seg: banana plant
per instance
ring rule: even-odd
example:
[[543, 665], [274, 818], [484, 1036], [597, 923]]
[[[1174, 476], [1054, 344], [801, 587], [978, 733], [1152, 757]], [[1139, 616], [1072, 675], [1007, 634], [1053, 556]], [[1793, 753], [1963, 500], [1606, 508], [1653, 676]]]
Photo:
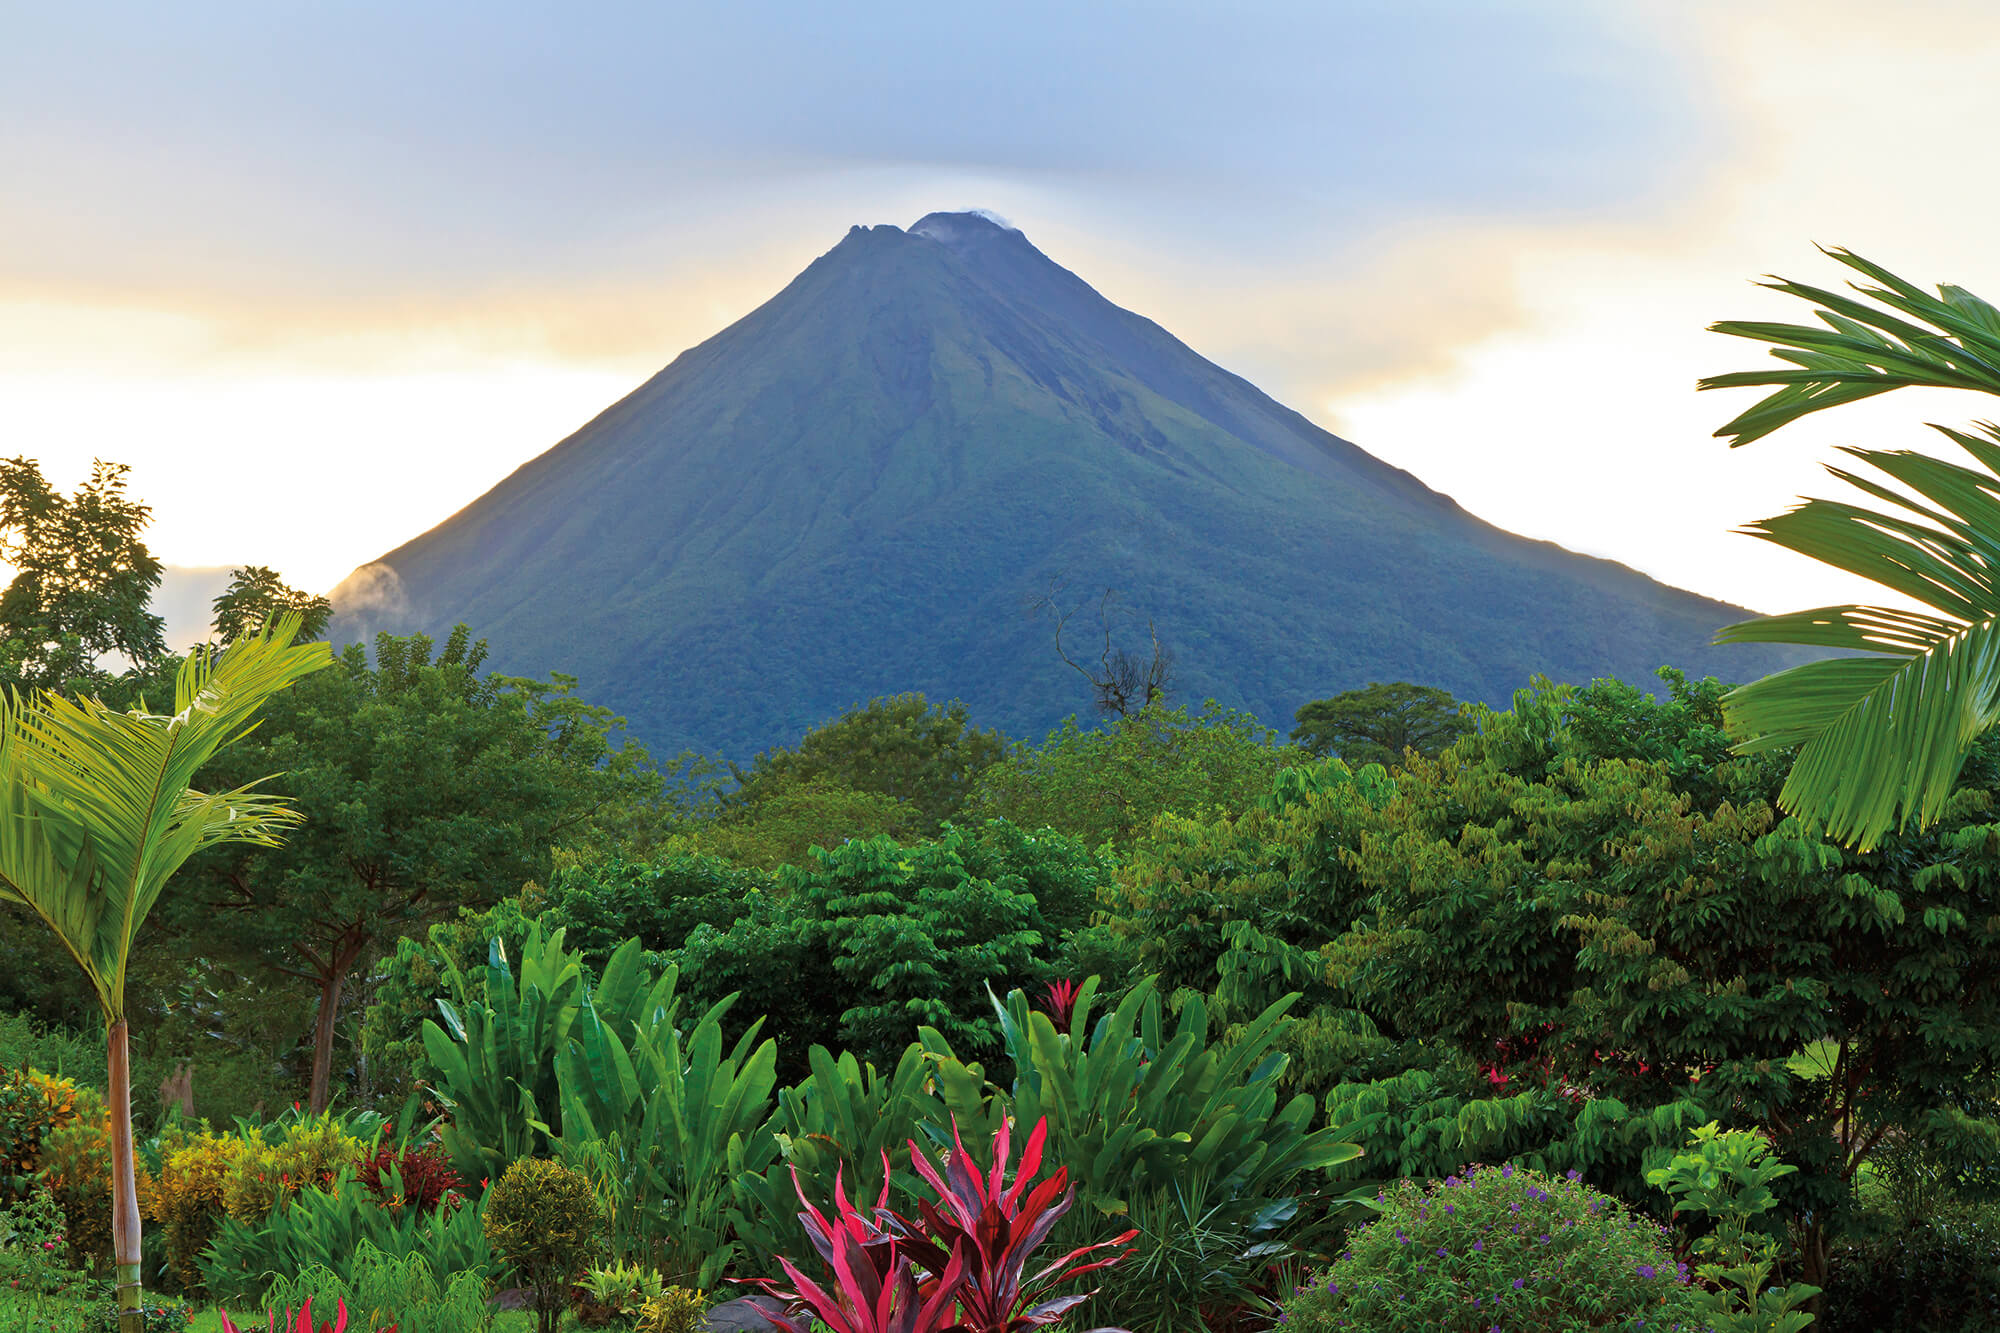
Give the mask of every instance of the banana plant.
[[558, 1059], [568, 1048], [570, 1031], [582, 1012], [583, 971], [580, 954], [564, 949], [562, 929], [545, 936], [537, 925], [522, 943], [519, 977], [500, 938], [490, 941], [487, 966], [475, 977], [466, 976], [442, 949], [449, 997], [438, 1000], [443, 1026], [427, 1019], [423, 1031], [424, 1049], [438, 1076], [436, 1091], [453, 1113], [442, 1142], [460, 1176], [468, 1181], [495, 1178], [516, 1158], [546, 1154], [551, 1137], [561, 1133]]
[[1048, 1120], [1052, 1155], [1065, 1166], [1090, 1205], [1106, 1215], [1126, 1213], [1137, 1194], [1201, 1179], [1210, 1193], [1247, 1214], [1263, 1214], [1299, 1193], [1301, 1177], [1358, 1157], [1362, 1151], [1329, 1126], [1313, 1130], [1314, 1099], [1299, 1093], [1279, 1106], [1279, 1083], [1289, 1058], [1274, 1048], [1284, 1016], [1299, 995], [1284, 996], [1239, 1030], [1228, 1045], [1210, 1044], [1208, 1011], [1200, 996], [1187, 1001], [1170, 1030], [1153, 978], [1145, 979], [1093, 1025], [1090, 1016], [1097, 988], [1094, 977], [1079, 990], [1067, 1030], [1061, 1030], [1018, 989], [994, 1003], [1016, 1076], [1007, 1107], [1018, 1124]]
[[758, 1039], [760, 1019], [726, 1052], [720, 1020], [737, 998], [734, 993], [712, 1006], [684, 1034], [678, 1026], [677, 967], [645, 987], [638, 984], [636, 940], [621, 948], [606, 968], [607, 982], [630, 976], [633, 992], [601, 998], [585, 986], [578, 1019], [557, 1062], [563, 1122], [551, 1138], [558, 1151], [589, 1171], [607, 1193], [629, 1243], [643, 1245], [652, 1263], [678, 1280], [708, 1290], [718, 1282], [740, 1248], [730, 1232], [731, 1181], [767, 1168], [778, 1153], [768, 1123], [776, 1077], [776, 1043]]

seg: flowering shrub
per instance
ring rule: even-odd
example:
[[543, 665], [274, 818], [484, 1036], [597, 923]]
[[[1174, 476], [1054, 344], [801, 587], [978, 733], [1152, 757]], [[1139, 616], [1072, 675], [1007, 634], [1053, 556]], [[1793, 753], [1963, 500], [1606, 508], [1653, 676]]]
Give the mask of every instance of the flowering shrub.
[[1347, 1329], [1386, 1333], [1489, 1333], [1493, 1329], [1542, 1333], [1608, 1329], [1695, 1333], [1706, 1328], [1685, 1268], [1675, 1264], [1666, 1231], [1571, 1177], [1555, 1180], [1525, 1168], [1475, 1166], [1424, 1189], [1406, 1180], [1381, 1196], [1379, 1217], [1355, 1233], [1339, 1259], [1299, 1288], [1278, 1317], [1288, 1333]]

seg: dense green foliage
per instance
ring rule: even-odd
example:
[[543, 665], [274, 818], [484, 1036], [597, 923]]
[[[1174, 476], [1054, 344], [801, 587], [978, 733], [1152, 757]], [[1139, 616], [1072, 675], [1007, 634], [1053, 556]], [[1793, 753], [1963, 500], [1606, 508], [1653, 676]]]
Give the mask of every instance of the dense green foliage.
[[787, 790], [819, 779], [854, 791], [889, 797], [914, 809], [923, 821], [914, 832], [933, 833], [940, 824], [959, 818], [976, 777], [1005, 753], [1006, 741], [998, 732], [972, 727], [964, 704], [932, 705], [919, 693], [875, 699], [807, 732], [795, 746], [760, 753], [730, 800], [731, 807], [754, 807]]
[[482, 907], [550, 871], [550, 846], [647, 783], [644, 752], [616, 750], [610, 738], [618, 720], [577, 698], [567, 677], [535, 682], [479, 674], [486, 652], [461, 625], [438, 650], [426, 639], [378, 639], [372, 663], [357, 645], [341, 656], [338, 666], [275, 701], [264, 722], [217, 771], [219, 781], [277, 772], [272, 789], [292, 799], [307, 820], [283, 848], [253, 856], [215, 851], [193, 868], [201, 893], [190, 901], [213, 939], [218, 915], [226, 927], [219, 941], [310, 987], [318, 1008], [310, 1099], [317, 1109], [330, 1098], [340, 1007], [346, 987], [397, 939], [467, 904]]
[[1211, 701], [1198, 715], [1154, 704], [1091, 729], [1080, 728], [1071, 717], [1039, 747], [1019, 745], [980, 776], [968, 804], [975, 814], [1006, 819], [1024, 828], [1053, 828], [1094, 846], [1127, 844], [1159, 814], [1201, 815], [1244, 808], [1269, 790], [1277, 771], [1301, 755], [1274, 743], [1274, 734], [1246, 714], [1228, 711]]
[[1400, 763], [1407, 748], [1432, 757], [1472, 727], [1460, 712], [1460, 703], [1445, 690], [1403, 682], [1376, 683], [1329, 698], [1311, 701], [1298, 708], [1291, 740], [1314, 755], [1339, 757], [1353, 770], [1372, 763], [1390, 767]]
[[948, 828], [933, 842], [905, 844], [881, 837], [813, 853], [807, 864], [781, 870], [772, 891], [748, 897], [748, 912], [726, 927], [701, 926], [670, 957], [680, 965], [688, 992], [712, 999], [738, 992], [743, 1013], [765, 1017], [794, 1071], [813, 1044], [852, 1050], [860, 1059], [888, 1069], [924, 1024], [937, 1029], [968, 1054], [987, 1054], [999, 1045], [985, 991], [1040, 976], [1066, 933], [1080, 924], [1107, 872], [1104, 863], [1072, 839], [1049, 833], [1031, 836], [1001, 820], [975, 830]]

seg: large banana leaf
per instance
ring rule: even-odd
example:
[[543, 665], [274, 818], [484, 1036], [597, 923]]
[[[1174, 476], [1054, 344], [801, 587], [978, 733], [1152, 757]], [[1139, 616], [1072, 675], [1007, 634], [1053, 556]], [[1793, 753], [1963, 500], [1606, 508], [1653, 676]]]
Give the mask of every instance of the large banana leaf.
[[1188, 1000], [1170, 1029], [1153, 981], [1147, 978], [1092, 1027], [1088, 1018], [1096, 987], [1081, 990], [1066, 1033], [1017, 990], [996, 1005], [1017, 1076], [1008, 1101], [1017, 1123], [1031, 1124], [1046, 1117], [1053, 1159], [1068, 1167], [1081, 1199], [1105, 1214], [1124, 1213], [1137, 1195], [1200, 1180], [1230, 1209], [1252, 1215], [1306, 1188], [1303, 1176], [1359, 1155], [1330, 1128], [1311, 1129], [1315, 1106], [1303, 1093], [1278, 1104], [1278, 1085], [1287, 1057], [1274, 1049], [1281, 1021], [1297, 995], [1281, 999], [1240, 1030], [1228, 1046], [1210, 1042], [1207, 1006], [1198, 996]]
[[209, 794], [191, 786], [202, 764], [253, 727], [255, 713], [270, 696], [332, 661], [326, 644], [292, 644], [298, 617], [288, 617], [218, 653], [195, 652], [176, 678], [173, 715], [116, 710], [95, 699], [69, 699], [53, 692], [0, 697], [0, 901], [21, 903], [48, 925], [86, 974], [109, 1024], [123, 1018], [125, 981], [134, 939], [171, 875], [197, 850], [225, 841], [270, 845], [300, 817], [281, 800], [256, 792], [255, 785]]
[[[1929, 610], [1849, 605], [1768, 617], [1725, 628], [1718, 641], [1791, 643], [1855, 654], [1804, 664], [1737, 689], [1724, 698], [1725, 717], [1743, 753], [1798, 746], [1800, 751], [1779, 798], [1785, 810], [1823, 822], [1831, 836], [1867, 851], [1894, 827], [1931, 824], [1941, 815], [1973, 741], [2000, 717], [2000, 428], [1980, 422], [1975, 433], [1937, 427], [1971, 457], [1972, 467], [1908, 451], [1845, 449], [1896, 486], [1834, 466], [1832, 473], [1880, 503], [1880, 507], [1815, 499], [1745, 531], [1876, 583]], [[1714, 330], [1770, 344], [1774, 356], [1796, 368], [1735, 373], [1703, 380], [1700, 388], [1776, 386], [1774, 391], [1716, 432], [1736, 445], [1752, 442], [1807, 414], [1902, 387], [1946, 387], [2000, 394], [2000, 311], [1960, 288], [1945, 286], [1934, 296], [1845, 250], [1826, 252], [1880, 285], [1853, 284], [1864, 299], [1779, 280], [1764, 285], [1815, 303], [1825, 326], [1725, 321]]]
[[[776, 1078], [776, 1043], [758, 1039], [761, 1019], [725, 1051], [720, 1020], [737, 996], [730, 995], [699, 1016], [685, 1035], [677, 1025], [677, 969], [671, 968], [656, 982], [644, 986], [634, 979], [628, 999], [612, 998], [601, 1012], [596, 996], [585, 991], [578, 1020], [558, 1062], [564, 1129], [554, 1146], [591, 1173], [610, 1197], [623, 1242], [641, 1251], [621, 1257], [644, 1259], [676, 1279], [706, 1289], [716, 1285], [738, 1251], [730, 1229], [733, 1179], [768, 1168], [778, 1150], [767, 1125]], [[615, 954], [606, 979], [622, 972]]]
[[545, 936], [537, 925], [522, 943], [519, 977], [500, 939], [490, 941], [487, 966], [475, 977], [467, 977], [442, 949], [448, 998], [438, 1000], [444, 1026], [427, 1020], [423, 1029], [424, 1052], [438, 1073], [437, 1092], [453, 1112], [442, 1141], [460, 1174], [468, 1180], [498, 1177], [511, 1160], [545, 1153], [551, 1136], [560, 1134], [560, 1093], [556, 1065], [582, 1012], [582, 955], [566, 949], [562, 929]]

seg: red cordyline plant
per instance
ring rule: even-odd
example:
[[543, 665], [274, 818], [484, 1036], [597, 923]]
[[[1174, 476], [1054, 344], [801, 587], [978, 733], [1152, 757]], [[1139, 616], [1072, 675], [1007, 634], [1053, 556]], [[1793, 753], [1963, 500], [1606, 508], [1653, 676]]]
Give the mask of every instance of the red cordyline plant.
[[1070, 1027], [1078, 990], [1077, 984], [1072, 979], [1064, 978], [1050, 983], [1044, 988], [1043, 1008], [1050, 1016], [1058, 1031], [1066, 1031]]
[[[1004, 1121], [993, 1138], [993, 1166], [984, 1175], [974, 1166], [953, 1124], [954, 1149], [941, 1170], [909, 1140], [912, 1166], [939, 1195], [939, 1202], [919, 1201], [917, 1223], [887, 1208], [890, 1185], [886, 1152], [883, 1188], [870, 1218], [847, 1201], [841, 1174], [836, 1174], [836, 1216], [830, 1220], [805, 1197], [794, 1169], [794, 1185], [805, 1208], [799, 1219], [833, 1276], [832, 1291], [810, 1280], [786, 1258], [779, 1261], [793, 1287], [785, 1291], [773, 1278], [753, 1281], [789, 1305], [784, 1313], [765, 1316], [786, 1333], [807, 1333], [815, 1316], [836, 1333], [1018, 1333], [1052, 1324], [1095, 1291], [1050, 1296], [1054, 1288], [1125, 1258], [1136, 1228], [1107, 1241], [1077, 1248], [1028, 1276], [1028, 1259], [1075, 1200], [1064, 1167], [1036, 1185], [1047, 1130], [1045, 1118], [1031, 1132], [1011, 1188], [1004, 1183], [1010, 1129]], [[1085, 1255], [1114, 1246], [1126, 1247], [1107, 1257], [1081, 1264]]]
[[[344, 1300], [338, 1301], [335, 1321], [314, 1326], [311, 1316], [311, 1302], [308, 1298], [297, 1311], [287, 1310], [281, 1326], [278, 1312], [274, 1310], [268, 1313], [267, 1333], [299, 1333], [346, 1333], [347, 1315]], [[218, 1310], [222, 1333], [244, 1333], [230, 1319], [226, 1312]], [[375, 1333], [396, 1333], [397, 1326], [392, 1324]]]

